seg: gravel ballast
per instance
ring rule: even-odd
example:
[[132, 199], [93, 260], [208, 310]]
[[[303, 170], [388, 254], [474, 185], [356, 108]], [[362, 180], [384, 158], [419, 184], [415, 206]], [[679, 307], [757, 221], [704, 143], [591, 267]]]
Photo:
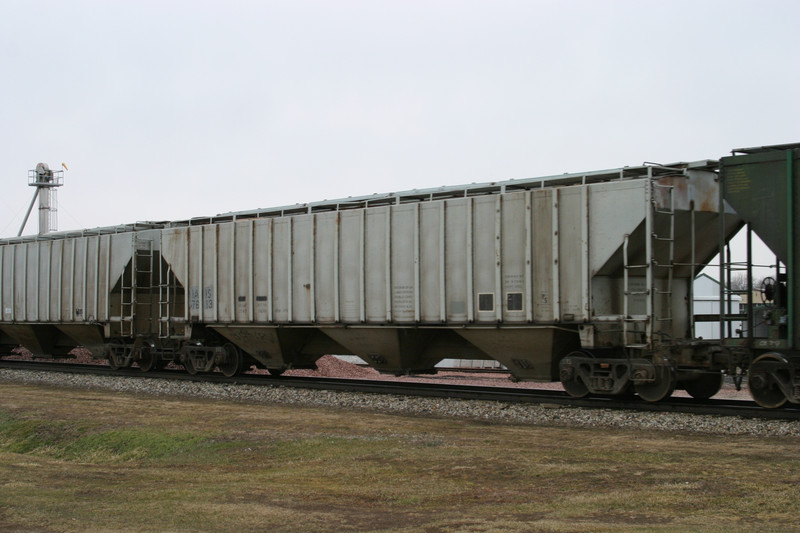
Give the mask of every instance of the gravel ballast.
[[566, 427], [635, 429], [725, 435], [747, 435], [767, 437], [800, 437], [800, 421], [759, 420], [727, 416], [717, 416], [575, 408], [571, 407], [435, 398], [427, 398], [292, 388], [281, 386], [259, 386], [133, 378], [122, 376], [100, 376], [20, 370], [0, 369], [0, 381], [27, 384], [114, 391], [139, 394], [204, 398], [240, 402], [307, 406], [381, 412], [434, 417], [474, 419], [492, 422]]

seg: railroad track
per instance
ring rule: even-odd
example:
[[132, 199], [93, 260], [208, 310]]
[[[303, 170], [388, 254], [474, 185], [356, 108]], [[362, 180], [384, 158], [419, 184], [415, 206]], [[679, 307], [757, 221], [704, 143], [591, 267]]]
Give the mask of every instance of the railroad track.
[[25, 360], [0, 360], [0, 368], [110, 376], [118, 376], [141, 379], [166, 379], [180, 381], [189, 381], [328, 390], [378, 394], [425, 397], [442, 397], [458, 399], [514, 403], [525, 403], [600, 409], [724, 416], [734, 416], [746, 418], [778, 420], [800, 420], [800, 407], [793, 406], [776, 409], [763, 409], [754, 402], [746, 400], [712, 399], [703, 401], [687, 398], [672, 397], [667, 401], [655, 403], [646, 402], [636, 397], [623, 401], [618, 398], [599, 397], [573, 398], [561, 391], [490, 386], [408, 382], [320, 377], [273, 376], [264, 374], [243, 374], [229, 379], [218, 373], [191, 375], [180, 370], [162, 370], [143, 373], [136, 369], [124, 369], [115, 371], [104, 365], [76, 363], [40, 362]]

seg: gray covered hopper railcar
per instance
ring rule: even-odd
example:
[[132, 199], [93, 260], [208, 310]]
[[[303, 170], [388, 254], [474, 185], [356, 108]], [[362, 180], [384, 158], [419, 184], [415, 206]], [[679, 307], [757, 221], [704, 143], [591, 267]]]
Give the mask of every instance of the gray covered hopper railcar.
[[[291, 367], [309, 367], [323, 354], [356, 354], [378, 370], [395, 373], [429, 371], [443, 358], [495, 359], [521, 380], [562, 380], [573, 395], [583, 395], [586, 380], [595, 384], [594, 391], [614, 393], [634, 382], [651, 399], [663, 397], [660, 374], [669, 353], [669, 367], [688, 382], [718, 367], [712, 349], [692, 343], [691, 280], [716, 252], [719, 240], [719, 183], [714, 160], [665, 166], [649, 165], [606, 171], [364, 197], [164, 223], [152, 223], [5, 240], [0, 247], [0, 343], [7, 350], [21, 344], [38, 355], [63, 355], [79, 344], [118, 367], [136, 364], [147, 370], [174, 359], [192, 372], [219, 369], [230, 376], [253, 364], [278, 372]], [[606, 357], [620, 362], [609, 376], [583, 375], [580, 357]], [[723, 232], [727, 240], [742, 224], [732, 213], [725, 217]]]

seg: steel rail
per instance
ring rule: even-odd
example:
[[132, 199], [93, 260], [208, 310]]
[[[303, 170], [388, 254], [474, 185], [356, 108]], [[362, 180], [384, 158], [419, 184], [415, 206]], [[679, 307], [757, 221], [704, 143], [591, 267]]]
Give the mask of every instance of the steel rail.
[[785, 420], [800, 420], [800, 407], [791, 406], [778, 409], [765, 409], [748, 400], [713, 399], [703, 400], [675, 397], [656, 403], [647, 402], [636, 397], [623, 399], [610, 397], [600, 397], [574, 398], [561, 391], [490, 386], [408, 382], [322, 377], [306, 377], [276, 376], [261, 374], [244, 374], [229, 378], [217, 373], [191, 375], [181, 370], [161, 370], [144, 373], [135, 368], [122, 369], [115, 371], [101, 364], [66, 363], [0, 359], [0, 368], [146, 379], [165, 379], [169, 380], [296, 388], [391, 395], [488, 401], [502, 403], [517, 403], [540, 404], [551, 406], [701, 415], [728, 416], [756, 419]]

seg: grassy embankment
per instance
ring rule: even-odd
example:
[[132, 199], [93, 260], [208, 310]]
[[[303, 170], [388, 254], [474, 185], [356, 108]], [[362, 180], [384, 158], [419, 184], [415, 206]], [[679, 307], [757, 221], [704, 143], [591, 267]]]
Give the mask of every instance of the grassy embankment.
[[533, 427], [282, 406], [256, 405], [0, 384], [0, 531], [303, 531], [699, 531], [800, 530], [800, 440], [684, 435], [654, 432]]

